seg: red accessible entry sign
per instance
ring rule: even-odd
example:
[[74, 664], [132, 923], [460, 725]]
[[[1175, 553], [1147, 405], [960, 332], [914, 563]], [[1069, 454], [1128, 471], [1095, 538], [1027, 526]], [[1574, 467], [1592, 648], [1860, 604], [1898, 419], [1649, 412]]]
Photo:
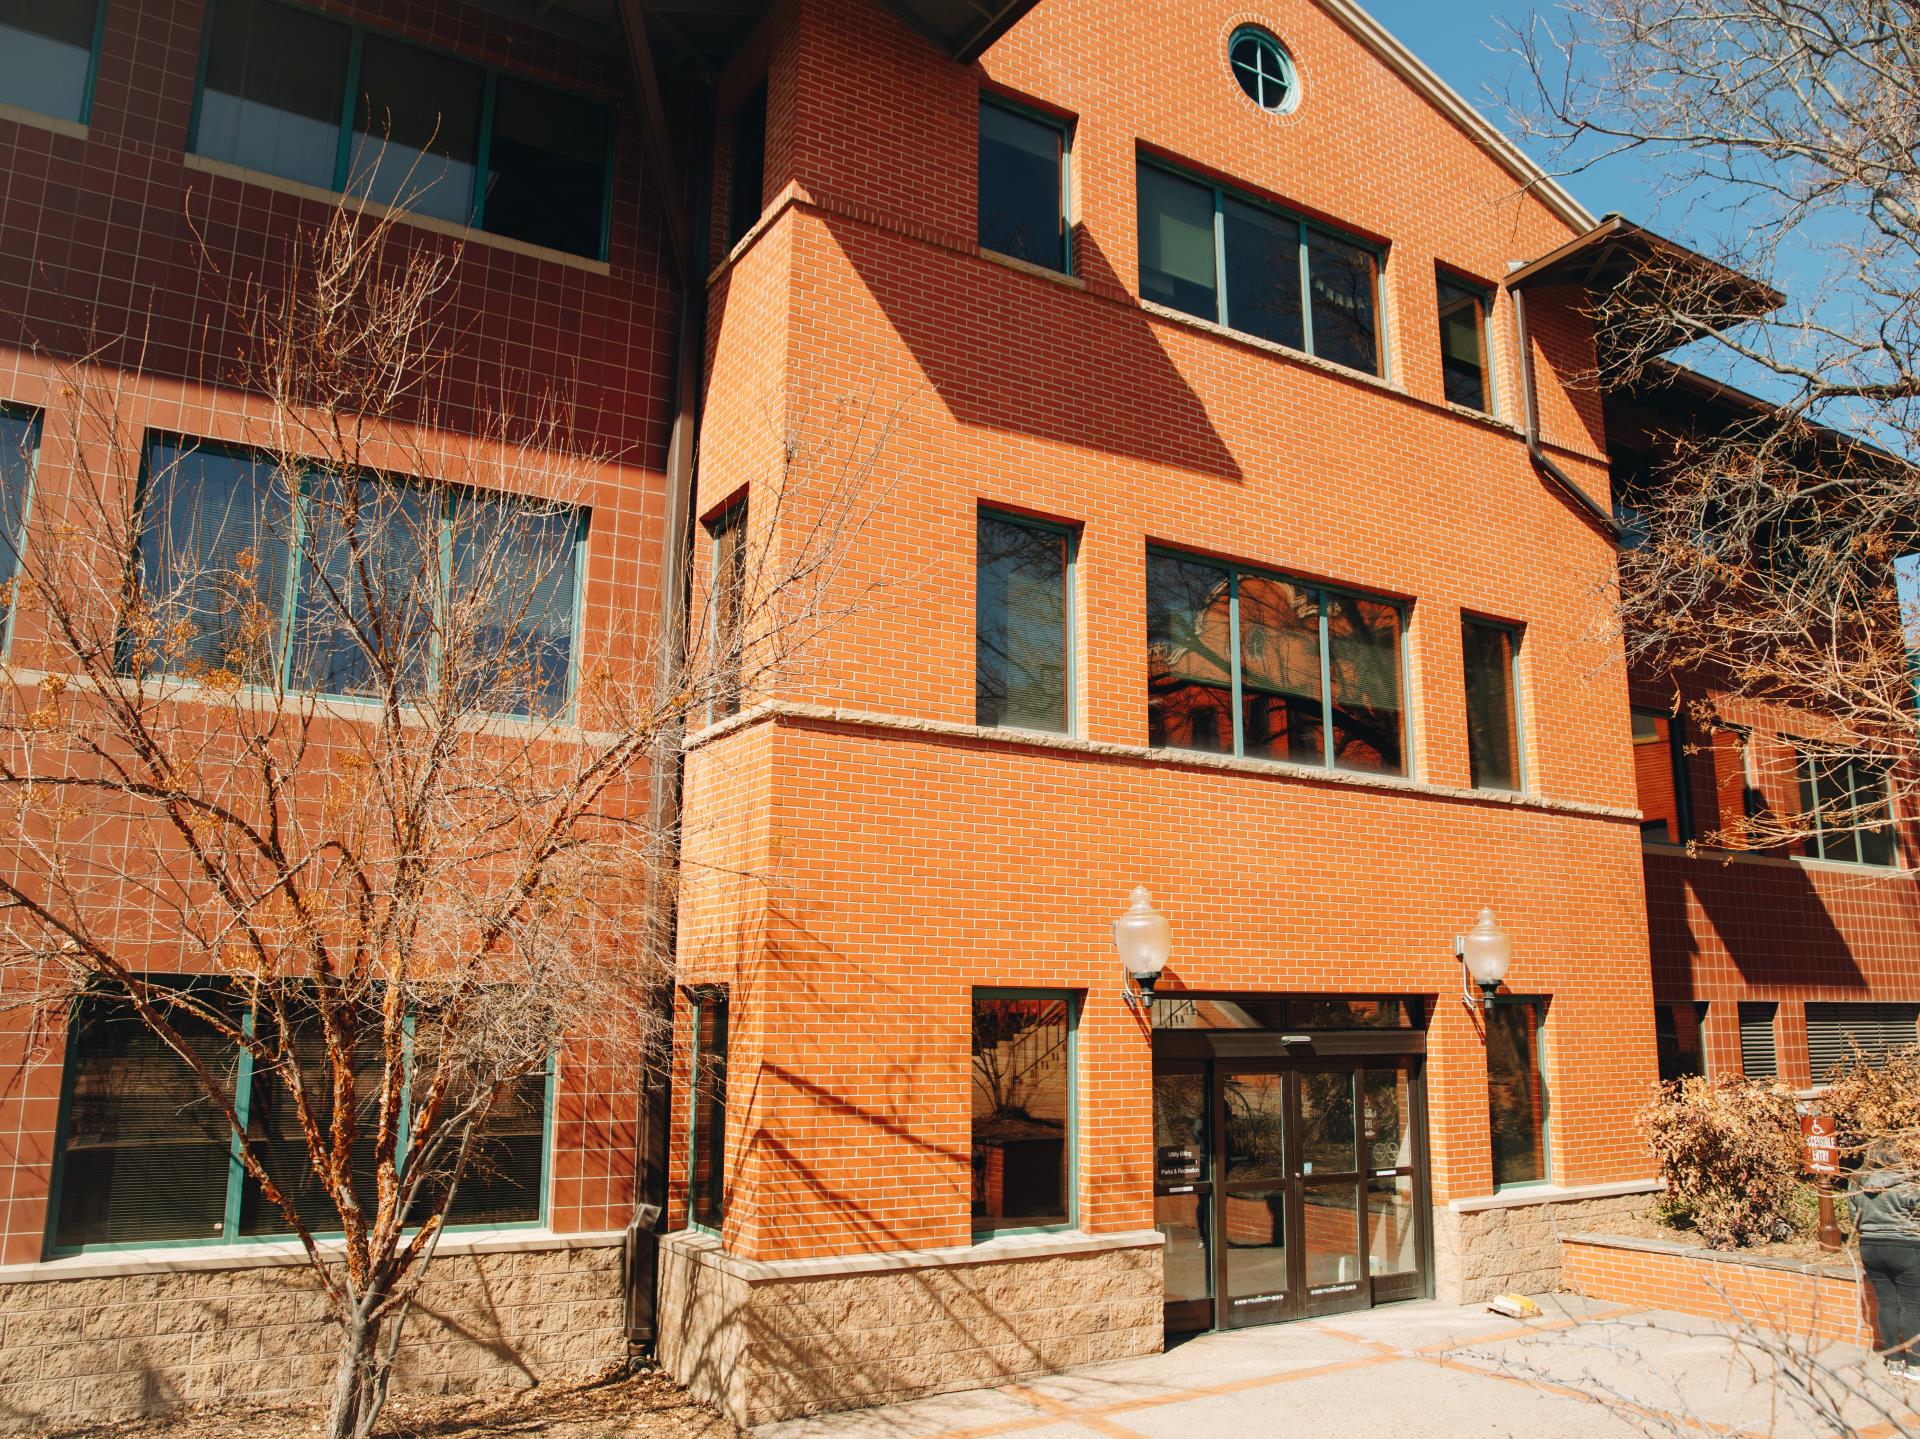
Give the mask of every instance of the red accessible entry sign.
[[1837, 1120], [1832, 1116], [1817, 1114], [1802, 1114], [1801, 1123], [1807, 1173], [1818, 1176], [1837, 1176], [1842, 1172], [1838, 1153]]

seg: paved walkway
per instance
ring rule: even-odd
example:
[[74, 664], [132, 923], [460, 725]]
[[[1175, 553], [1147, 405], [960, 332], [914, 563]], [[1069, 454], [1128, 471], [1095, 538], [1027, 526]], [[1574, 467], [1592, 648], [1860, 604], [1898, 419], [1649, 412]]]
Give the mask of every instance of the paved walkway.
[[[1240, 1439], [1245, 1436], [1365, 1436], [1369, 1439], [1479, 1439], [1612, 1439], [1633, 1434], [1746, 1439], [1920, 1439], [1920, 1385], [1890, 1380], [1875, 1358], [1849, 1346], [1784, 1340], [1760, 1346], [1708, 1321], [1654, 1311], [1632, 1311], [1566, 1296], [1543, 1296], [1541, 1318], [1515, 1322], [1477, 1307], [1406, 1304], [1329, 1319], [1196, 1337], [1157, 1355], [984, 1390], [762, 1427], [754, 1439], [1090, 1439]], [[1808, 1382], [1827, 1396], [1810, 1404]]]

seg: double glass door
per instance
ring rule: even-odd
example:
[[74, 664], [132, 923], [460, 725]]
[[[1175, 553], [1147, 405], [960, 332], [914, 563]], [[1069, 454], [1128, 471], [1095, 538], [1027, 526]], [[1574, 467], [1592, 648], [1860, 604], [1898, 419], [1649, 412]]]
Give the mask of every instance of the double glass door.
[[1240, 1060], [1160, 1060], [1155, 1064], [1156, 1223], [1165, 1235], [1166, 1320], [1169, 1331], [1235, 1327], [1338, 1312], [1422, 1294], [1425, 1285], [1424, 1176], [1420, 1144], [1419, 1057], [1401, 1056], [1345, 1062], [1306, 1063]]

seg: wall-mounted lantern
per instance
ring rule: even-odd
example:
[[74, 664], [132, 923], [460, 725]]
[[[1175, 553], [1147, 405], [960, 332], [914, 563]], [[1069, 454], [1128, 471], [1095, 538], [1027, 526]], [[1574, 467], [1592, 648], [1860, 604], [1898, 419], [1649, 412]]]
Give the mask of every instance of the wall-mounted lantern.
[[1463, 966], [1463, 1003], [1471, 1009], [1489, 1004], [1505, 978], [1512, 959], [1512, 942], [1510, 937], [1497, 926], [1491, 908], [1483, 908], [1473, 929], [1455, 938], [1455, 951]]
[[1143, 885], [1132, 890], [1130, 909], [1113, 922], [1114, 941], [1130, 980], [1137, 989], [1130, 987], [1124, 991], [1127, 1002], [1151, 1010], [1155, 988], [1170, 954], [1171, 931], [1168, 919], [1153, 907], [1151, 894]]

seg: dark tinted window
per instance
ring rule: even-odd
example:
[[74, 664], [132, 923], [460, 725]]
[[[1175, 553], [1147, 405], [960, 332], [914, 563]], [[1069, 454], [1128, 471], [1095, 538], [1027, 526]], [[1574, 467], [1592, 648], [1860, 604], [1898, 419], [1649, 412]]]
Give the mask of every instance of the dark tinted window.
[[713, 699], [710, 718], [717, 719], [736, 713], [740, 707], [743, 634], [747, 598], [746, 499], [741, 499], [730, 506], [709, 525], [712, 542], [713, 582], [710, 618], [711, 656], [714, 670]]
[[1144, 163], [1138, 169], [1141, 297], [1208, 320], [1218, 320], [1213, 191], [1207, 186]]
[[729, 1020], [728, 1000], [725, 991], [706, 991], [693, 998], [695, 1041], [691, 1094], [692, 1115], [689, 1205], [693, 1222], [717, 1229], [724, 1218], [727, 1056]]
[[[67, 1055], [69, 1098], [63, 1132], [55, 1242], [58, 1247], [232, 1238], [225, 1231], [231, 1137], [226, 1123], [190, 1068], [120, 1001], [88, 1000], [75, 1005]], [[237, 1051], [208, 1025], [175, 1010], [169, 1018], [177, 1031], [231, 1090], [237, 1075]]]
[[279, 665], [291, 551], [293, 485], [262, 456], [168, 439], [149, 444], [140, 503], [139, 576], [142, 602], [155, 623], [152, 631], [129, 636], [122, 660], [141, 671], [194, 675], [222, 669], [254, 682], [272, 679]]
[[12, 583], [18, 572], [27, 506], [40, 443], [41, 419], [38, 413], [10, 410], [0, 406], [0, 642], [4, 642], [12, 595]]
[[441, 673], [468, 706], [499, 714], [551, 717], [566, 708], [572, 672], [581, 516], [570, 508], [494, 495], [469, 494], [455, 497], [452, 516], [453, 606], [469, 623], [444, 627], [440, 642]]
[[1238, 582], [1242, 716], [1245, 753], [1312, 764], [1322, 763], [1324, 753], [1324, 706], [1319, 597], [1316, 591], [1268, 576], [1242, 575]]
[[1070, 1220], [1071, 1009], [1068, 998], [1021, 998], [975, 995], [972, 1008], [971, 1119], [972, 1214], [975, 1231], [1067, 1224]]
[[1222, 228], [1227, 284], [1227, 322], [1235, 329], [1297, 349], [1305, 349], [1301, 302], [1300, 229], [1298, 222], [1227, 196], [1222, 203]]
[[730, 246], [742, 239], [758, 220], [763, 210], [764, 175], [767, 117], [767, 82], [763, 79], [733, 113], [730, 129], [731, 138], [728, 236]]
[[372, 34], [363, 39], [356, 95], [356, 132], [348, 184], [380, 204], [400, 203], [416, 213], [463, 224], [471, 222], [475, 201], [474, 177], [484, 84], [483, 71], [453, 58]]
[[1067, 585], [1069, 536], [1061, 531], [981, 513], [977, 523], [976, 668], [976, 722], [980, 724], [1059, 732], [1069, 730], [1067, 669], [1068, 659]]
[[1517, 790], [1521, 782], [1517, 684], [1517, 634], [1507, 626], [1466, 619], [1462, 631], [1469, 754], [1472, 783], [1477, 788]]
[[1326, 605], [1334, 761], [1339, 768], [1394, 773], [1403, 773], [1402, 613], [1396, 605], [1337, 592], [1326, 592]]
[[1689, 837], [1677, 778], [1682, 761], [1675, 721], [1669, 716], [1652, 710], [1632, 710], [1632, 738], [1638, 803], [1643, 815], [1641, 826], [1643, 838], [1669, 843], [1680, 843]]
[[1478, 292], [1442, 277], [1438, 282], [1439, 317], [1444, 393], [1449, 402], [1483, 412], [1489, 411], [1485, 341], [1485, 298]]
[[1706, 1074], [1703, 1034], [1704, 1004], [1685, 1002], [1658, 1002], [1655, 1007], [1656, 1040], [1660, 1081], [1665, 1082]]
[[1313, 228], [1305, 231], [1308, 254], [1308, 274], [1311, 299], [1312, 353], [1348, 367], [1372, 373], [1378, 370], [1375, 322], [1377, 291], [1375, 259], [1371, 251]]
[[1068, 269], [1064, 174], [1065, 132], [1060, 126], [983, 98], [980, 105], [978, 174], [979, 242], [983, 248], [1058, 270]]
[[1228, 569], [1172, 555], [1149, 553], [1147, 565], [1148, 698], [1150, 741], [1155, 746], [1228, 753], [1234, 750], [1231, 629], [1232, 573]]
[[1545, 1001], [1498, 999], [1485, 1009], [1489, 1112], [1495, 1185], [1501, 1186], [1545, 1181], [1549, 1174], [1546, 1138], [1547, 1104], [1542, 1035]]
[[101, 0], [0, 0], [0, 102], [62, 119], [84, 123], [89, 72]]
[[352, 33], [346, 25], [308, 11], [262, 0], [216, 0], [208, 19], [205, 72], [193, 148], [202, 155], [325, 188], [335, 188]]
[[[248, 1145], [296, 1210], [309, 1232], [339, 1231], [342, 1226], [339, 1207], [316, 1171], [299, 1122], [293, 1086], [302, 1085], [306, 1104], [324, 1130], [330, 1130], [334, 1113], [322, 1027], [317, 1014], [310, 1011], [292, 1013], [286, 1053], [273, 1065], [255, 1061], [248, 1111]], [[356, 1199], [371, 1206], [375, 1193], [375, 1157], [382, 1068], [378, 1011], [363, 1012], [355, 1045], [353, 1179]], [[243, 1174], [239, 1229], [243, 1235], [293, 1233], [280, 1206], [269, 1201], [258, 1182], [249, 1174]], [[256, 1033], [273, 1041], [273, 1022], [264, 1014], [255, 1019]]]
[[609, 127], [608, 111], [594, 101], [502, 75], [496, 82], [483, 218], [486, 231], [583, 256], [602, 257]]
[[1236, 80], [1246, 94], [1265, 110], [1278, 111], [1286, 109], [1293, 98], [1296, 83], [1293, 66], [1273, 37], [1257, 29], [1247, 28], [1236, 32], [1230, 43], [1229, 53], [1231, 66]]

